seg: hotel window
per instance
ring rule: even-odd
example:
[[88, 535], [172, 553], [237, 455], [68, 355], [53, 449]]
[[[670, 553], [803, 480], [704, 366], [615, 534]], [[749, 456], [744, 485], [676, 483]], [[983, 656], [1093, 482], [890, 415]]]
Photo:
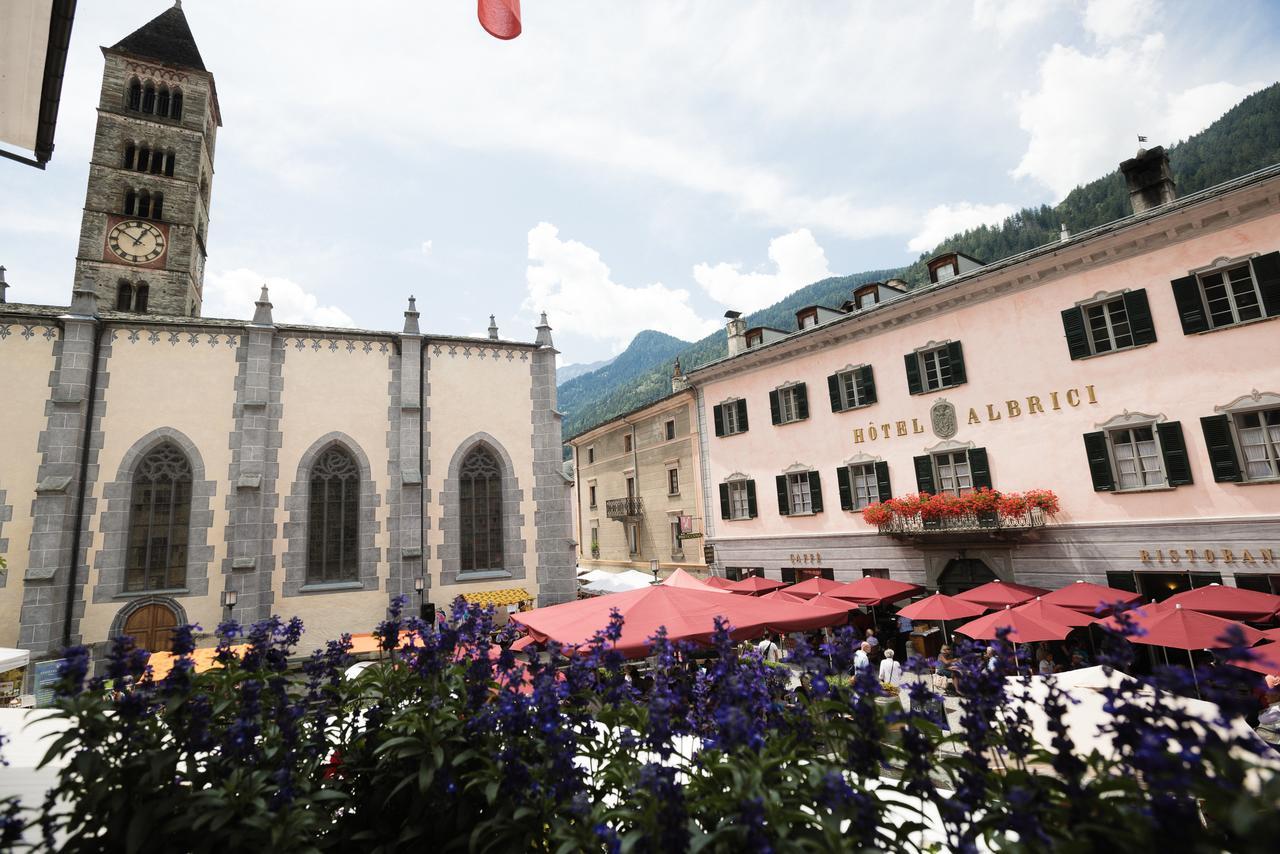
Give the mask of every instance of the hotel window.
[[733, 581], [738, 581], [752, 577], [765, 577], [764, 569], [759, 567], [755, 568], [743, 567], [726, 567], [726, 579]]
[[864, 568], [862, 572], [864, 578], [871, 577], [869, 578], [889, 579], [890, 577], [889, 570], [886, 568]]
[[923, 493], [961, 495], [983, 488], [992, 488], [992, 483], [986, 448], [971, 448], [936, 452], [914, 458], [918, 491]]
[[1077, 306], [1062, 312], [1064, 330], [1071, 358], [1076, 359], [1152, 343], [1157, 341], [1145, 288]]
[[906, 355], [905, 362], [909, 390], [910, 394], [920, 394], [952, 387], [964, 384], [967, 380], [962, 351], [961, 342], [950, 342], [942, 345], [931, 346]]
[[677, 467], [668, 468], [667, 474], [668, 480], [668, 495], [678, 495], [680, 491], [679, 480], [679, 471]]
[[1251, 482], [1280, 480], [1280, 408], [1270, 408], [1201, 418], [1201, 421], [1215, 482]]
[[742, 520], [757, 517], [756, 489], [754, 480], [737, 480], [719, 484], [721, 512], [721, 518], [725, 520]]
[[842, 510], [857, 511], [871, 504], [888, 499], [891, 495], [887, 462], [875, 461], [839, 467], [836, 471]]
[[1084, 435], [1086, 454], [1095, 491], [1126, 491], [1177, 486], [1193, 483], [1180, 422], [1144, 423], [1127, 423]]
[[1175, 280], [1171, 283], [1184, 332], [1190, 334], [1223, 328], [1261, 318], [1280, 315], [1280, 253], [1270, 253], [1242, 262], [1238, 262], [1213, 270]]
[[713, 415], [715, 435], [719, 437], [745, 433], [749, 427], [747, 413], [747, 405], [745, 400], [737, 400], [723, 403], [713, 407]]
[[819, 472], [809, 471], [780, 475], [776, 476], [776, 483], [778, 506], [780, 515], [808, 515], [822, 513], [823, 507]]
[[834, 581], [834, 568], [806, 567], [782, 567], [781, 572], [782, 580], [787, 583], [795, 583], [818, 578]]
[[1238, 588], [1273, 594], [1280, 592], [1280, 575], [1271, 574], [1265, 575], [1248, 575], [1238, 572], [1235, 576], [1235, 583]]
[[664, 430], [665, 439], [668, 441], [674, 440], [676, 435], [676, 425], [674, 419], [665, 421]]
[[633, 443], [632, 437], [630, 433], [623, 435], [623, 449], [624, 453], [628, 453], [632, 451]]
[[798, 383], [785, 388], [775, 390], [770, 393], [770, 403], [772, 423], [776, 425], [790, 423], [807, 419], [809, 414], [806, 383]]
[[828, 388], [832, 412], [840, 412], [873, 404], [877, 400], [872, 367], [867, 365], [845, 369], [828, 377]]

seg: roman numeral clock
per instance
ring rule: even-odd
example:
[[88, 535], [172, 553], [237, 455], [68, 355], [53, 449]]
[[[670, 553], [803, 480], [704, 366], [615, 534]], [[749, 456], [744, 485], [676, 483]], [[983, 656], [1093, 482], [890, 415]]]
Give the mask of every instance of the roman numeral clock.
[[168, 244], [168, 225], [131, 218], [111, 217], [108, 222], [108, 227], [105, 241], [104, 260], [118, 263], [122, 261], [128, 264], [148, 268], [163, 268]]

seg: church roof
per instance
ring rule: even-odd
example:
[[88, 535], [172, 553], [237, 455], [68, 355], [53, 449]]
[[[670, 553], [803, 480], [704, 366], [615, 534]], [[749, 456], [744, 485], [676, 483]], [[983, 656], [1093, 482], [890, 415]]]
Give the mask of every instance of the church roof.
[[113, 49], [141, 57], [160, 61], [168, 64], [192, 68], [202, 71], [206, 70], [181, 6], [179, 2], [114, 45]]

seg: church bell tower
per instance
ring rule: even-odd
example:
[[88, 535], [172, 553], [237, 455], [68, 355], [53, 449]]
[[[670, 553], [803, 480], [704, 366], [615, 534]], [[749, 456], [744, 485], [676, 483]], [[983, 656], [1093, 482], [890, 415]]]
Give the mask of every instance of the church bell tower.
[[110, 48], [104, 47], [105, 68], [76, 265], [76, 285], [91, 281], [103, 309], [171, 316], [200, 316], [215, 139], [221, 120], [213, 76], [206, 70], [179, 0], [170, 8]]

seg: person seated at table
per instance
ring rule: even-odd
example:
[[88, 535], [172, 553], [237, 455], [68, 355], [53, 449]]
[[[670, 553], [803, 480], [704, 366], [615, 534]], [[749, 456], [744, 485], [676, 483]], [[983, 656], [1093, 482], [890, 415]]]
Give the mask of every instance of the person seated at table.
[[886, 649], [884, 652], [884, 658], [880, 664], [878, 676], [881, 683], [897, 686], [901, 682], [902, 676], [902, 670], [901, 666], [895, 659], [895, 653], [893, 649]]
[[959, 692], [958, 686], [957, 669], [960, 660], [954, 654], [951, 645], [944, 645], [938, 654], [936, 673], [950, 681], [948, 691], [955, 693]]
[[1068, 670], [1075, 670], [1082, 669], [1089, 666], [1084, 654], [1080, 652], [1073, 652], [1071, 656], [1071, 661]]

